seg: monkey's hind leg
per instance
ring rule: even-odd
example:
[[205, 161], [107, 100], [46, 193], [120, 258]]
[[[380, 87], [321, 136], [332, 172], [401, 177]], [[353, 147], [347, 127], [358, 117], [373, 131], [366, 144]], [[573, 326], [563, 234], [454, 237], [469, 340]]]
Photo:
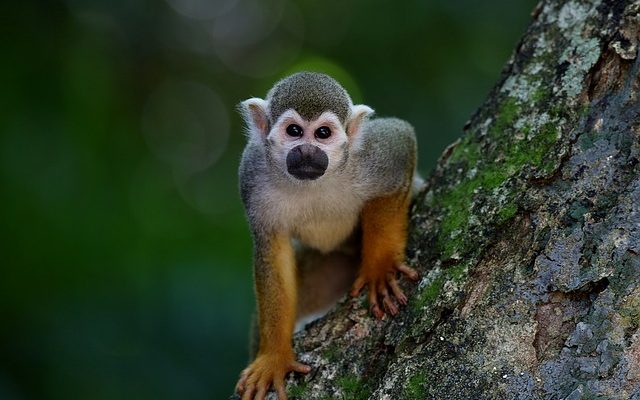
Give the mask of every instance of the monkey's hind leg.
[[[359, 249], [352, 248], [342, 249], [325, 254], [309, 248], [302, 247], [296, 251], [298, 299], [295, 332], [303, 329], [305, 325], [325, 315], [337, 302], [343, 296], [347, 294], [355, 279], [359, 258]], [[257, 314], [252, 315], [249, 343], [249, 362], [253, 361], [258, 354], [260, 337]]]
[[[408, 215], [410, 200], [410, 192], [406, 190], [371, 200], [365, 205], [361, 216], [362, 232], [362, 260], [358, 276], [353, 286], [351, 294], [356, 297], [366, 284], [368, 287], [370, 308], [377, 318], [381, 318], [385, 315], [383, 309], [392, 315], [396, 315], [399, 311], [396, 303], [407, 305], [407, 298], [398, 283], [396, 275], [399, 271], [412, 280], [418, 280], [418, 275], [415, 270], [407, 266], [404, 262], [408, 223]], [[379, 306], [381, 300], [383, 308]]]
[[307, 324], [325, 315], [337, 302], [340, 298], [347, 294], [355, 279], [359, 260], [359, 249], [342, 249], [325, 254], [309, 248], [303, 248], [297, 254], [298, 276], [298, 295], [296, 331], [300, 330]]

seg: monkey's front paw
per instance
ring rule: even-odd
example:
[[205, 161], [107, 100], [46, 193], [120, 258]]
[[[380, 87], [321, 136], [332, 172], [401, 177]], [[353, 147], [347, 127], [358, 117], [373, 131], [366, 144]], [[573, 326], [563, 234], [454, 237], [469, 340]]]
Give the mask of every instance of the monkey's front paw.
[[284, 357], [277, 354], [262, 354], [257, 357], [241, 374], [240, 378], [236, 386], [236, 391], [242, 396], [242, 400], [263, 400], [267, 392], [272, 385], [278, 396], [278, 400], [286, 400], [286, 395], [284, 381], [286, 374], [291, 371], [306, 373], [310, 372], [311, 368], [296, 361], [292, 356]]
[[380, 299], [385, 311], [394, 316], [398, 314], [399, 310], [397, 304], [406, 305], [408, 300], [398, 283], [396, 276], [397, 272], [401, 272], [410, 279], [414, 281], [418, 279], [418, 273], [413, 269], [403, 263], [399, 263], [385, 270], [377, 270], [369, 268], [362, 268], [353, 286], [351, 293], [352, 296], [357, 296], [366, 284], [368, 287], [368, 297], [372, 313], [378, 318], [382, 318], [385, 313], [380, 306]]

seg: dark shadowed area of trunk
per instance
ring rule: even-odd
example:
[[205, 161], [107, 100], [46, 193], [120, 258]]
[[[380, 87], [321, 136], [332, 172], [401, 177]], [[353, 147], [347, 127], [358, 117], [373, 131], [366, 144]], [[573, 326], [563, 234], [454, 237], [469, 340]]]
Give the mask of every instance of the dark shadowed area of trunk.
[[[290, 377], [288, 395], [301, 399], [640, 399], [640, 104], [638, 100], [640, 59], [637, 55], [640, 27], [640, 1], [542, 1], [533, 12], [533, 20], [493, 91], [467, 125], [463, 137], [447, 149], [412, 208], [408, 262], [422, 273], [422, 280], [416, 285], [405, 284], [412, 300], [397, 318], [377, 321], [367, 312], [365, 298], [349, 299], [294, 338], [299, 360], [314, 367], [310, 375]], [[422, 138], [438, 134], [421, 132]]]

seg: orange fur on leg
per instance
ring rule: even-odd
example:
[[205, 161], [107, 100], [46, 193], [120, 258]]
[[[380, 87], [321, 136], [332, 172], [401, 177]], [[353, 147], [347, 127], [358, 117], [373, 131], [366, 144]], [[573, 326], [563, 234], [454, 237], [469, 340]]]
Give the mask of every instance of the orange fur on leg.
[[[362, 261], [358, 277], [353, 286], [352, 295], [357, 295], [364, 286], [368, 284], [370, 307], [376, 317], [380, 318], [385, 314], [382, 308], [392, 315], [396, 315], [398, 311], [397, 302], [403, 305], [407, 304], [407, 298], [399, 286], [396, 276], [397, 272], [401, 272], [414, 281], [418, 278], [417, 272], [404, 264], [404, 256], [407, 238], [408, 218], [408, 210], [410, 202], [410, 193], [405, 190], [388, 196], [380, 197], [369, 201], [365, 206], [362, 213]], [[383, 308], [379, 306], [381, 300]]]

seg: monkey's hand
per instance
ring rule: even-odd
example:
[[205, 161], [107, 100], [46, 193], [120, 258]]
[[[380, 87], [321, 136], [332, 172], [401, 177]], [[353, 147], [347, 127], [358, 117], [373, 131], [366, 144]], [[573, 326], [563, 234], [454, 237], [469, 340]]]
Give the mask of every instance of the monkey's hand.
[[287, 400], [284, 382], [285, 377], [288, 372], [293, 371], [303, 373], [308, 373], [311, 369], [310, 367], [295, 361], [293, 354], [289, 354], [285, 356], [278, 354], [260, 354], [241, 374], [241, 376], [236, 386], [236, 391], [242, 396], [242, 400], [263, 400], [267, 392], [272, 385], [278, 396], [279, 400]]
[[372, 313], [378, 318], [384, 317], [384, 312], [380, 305], [381, 301], [385, 310], [393, 316], [397, 315], [399, 311], [396, 302], [402, 305], [407, 305], [407, 298], [398, 283], [397, 277], [397, 273], [401, 272], [410, 279], [414, 281], [418, 279], [418, 273], [413, 269], [402, 263], [395, 263], [385, 267], [369, 268], [363, 266], [353, 286], [351, 293], [352, 296], [357, 296], [365, 286], [368, 286], [368, 298]]

